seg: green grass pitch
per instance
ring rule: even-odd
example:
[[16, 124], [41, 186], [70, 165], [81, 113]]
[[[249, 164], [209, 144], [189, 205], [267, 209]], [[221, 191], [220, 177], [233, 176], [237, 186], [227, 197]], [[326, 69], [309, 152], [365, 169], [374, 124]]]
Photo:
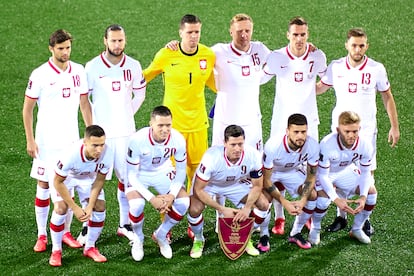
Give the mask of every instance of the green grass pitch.
[[[0, 163], [0, 270], [2, 275], [126, 275], [314, 275], [401, 275], [414, 274], [414, 251], [412, 228], [414, 217], [412, 182], [413, 170], [413, 103], [414, 71], [412, 57], [414, 28], [412, 18], [414, 4], [412, 0], [323, 1], [231, 0], [170, 1], [128, 0], [113, 1], [97, 0], [23, 0], [19, 1], [3, 1], [0, 11], [1, 56], [0, 83], [1, 116]], [[81, 251], [64, 247], [62, 268], [49, 267], [50, 241], [47, 253], [34, 253], [32, 249], [36, 238], [34, 207], [35, 181], [29, 177], [31, 161], [27, 154], [21, 112], [27, 80], [32, 70], [47, 60], [50, 55], [47, 48], [49, 34], [60, 27], [66, 29], [74, 35], [72, 60], [84, 64], [103, 50], [103, 31], [109, 24], [118, 23], [125, 27], [128, 41], [126, 53], [139, 60], [144, 68], [149, 65], [155, 53], [169, 41], [178, 38], [178, 23], [183, 14], [192, 13], [200, 16], [203, 22], [201, 42], [207, 45], [231, 40], [228, 32], [230, 17], [241, 12], [251, 15], [255, 22], [253, 39], [263, 41], [271, 50], [287, 45], [286, 33], [288, 20], [295, 15], [303, 16], [309, 21], [310, 41], [326, 52], [328, 61], [347, 55], [344, 46], [346, 31], [352, 27], [364, 27], [368, 32], [370, 47], [367, 54], [386, 66], [399, 113], [401, 140], [394, 150], [387, 143], [389, 121], [379, 98], [378, 105], [378, 167], [376, 181], [379, 194], [377, 206], [371, 218], [376, 231], [371, 244], [366, 246], [349, 239], [346, 231], [332, 234], [322, 233], [322, 243], [308, 251], [287, 243], [287, 237], [271, 237], [271, 252], [257, 257], [243, 256], [233, 263], [221, 252], [214, 230], [214, 212], [207, 210], [205, 234], [207, 238], [204, 256], [196, 261], [188, 257], [191, 243], [186, 234], [186, 219], [174, 229], [173, 244], [173, 257], [170, 261], [162, 258], [155, 244], [150, 240], [150, 234], [159, 224], [159, 216], [150, 208], [146, 208], [144, 258], [139, 264], [133, 261], [127, 240], [116, 236], [118, 217], [115, 180], [107, 182], [105, 189], [107, 197], [107, 220], [97, 247], [109, 258], [107, 263], [99, 264], [83, 257]], [[136, 115], [137, 128], [147, 125], [150, 110], [162, 102], [162, 83], [159, 77], [148, 85], [146, 101]], [[261, 103], [263, 116], [264, 138], [268, 139], [274, 94], [274, 80], [261, 88]], [[320, 135], [325, 135], [329, 132], [330, 113], [334, 100], [333, 92], [318, 97], [321, 124]], [[214, 101], [213, 92], [206, 90], [208, 109]], [[81, 227], [79, 221], [73, 220], [72, 231], [76, 236]], [[323, 224], [327, 225], [335, 215], [332, 207]], [[287, 215], [286, 231], [290, 229], [293, 219]]]

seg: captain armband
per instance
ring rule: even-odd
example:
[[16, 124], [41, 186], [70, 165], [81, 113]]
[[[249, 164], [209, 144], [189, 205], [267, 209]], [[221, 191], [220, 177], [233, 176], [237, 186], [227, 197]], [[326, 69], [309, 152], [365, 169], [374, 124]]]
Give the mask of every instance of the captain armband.
[[276, 188], [273, 184], [269, 187], [265, 188], [268, 193], [270, 194], [277, 189]]

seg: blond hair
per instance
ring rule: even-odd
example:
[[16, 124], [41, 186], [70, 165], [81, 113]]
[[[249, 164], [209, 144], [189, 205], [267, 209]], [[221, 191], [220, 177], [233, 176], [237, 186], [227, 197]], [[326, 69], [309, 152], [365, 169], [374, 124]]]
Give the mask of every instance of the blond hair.
[[230, 22], [230, 26], [232, 26], [234, 23], [242, 21], [246, 21], [246, 20], [251, 22], [253, 25], [253, 21], [252, 19], [249, 15], [241, 13], [240, 14], [236, 14], [235, 17], [234, 15]]
[[348, 125], [358, 123], [360, 123], [361, 120], [359, 116], [356, 112], [350, 111], [344, 111], [339, 115], [338, 122], [339, 125]]

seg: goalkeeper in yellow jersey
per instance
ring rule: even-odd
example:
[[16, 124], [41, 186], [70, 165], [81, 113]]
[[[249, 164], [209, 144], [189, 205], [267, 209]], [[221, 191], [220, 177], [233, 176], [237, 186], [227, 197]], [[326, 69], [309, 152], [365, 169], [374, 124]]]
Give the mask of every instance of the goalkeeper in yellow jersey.
[[158, 75], [162, 73], [165, 90], [163, 104], [171, 110], [174, 119], [173, 123], [173, 127], [177, 130], [185, 137], [187, 150], [187, 190], [189, 191], [191, 187], [191, 180], [200, 161], [204, 153], [208, 147], [208, 134], [207, 130], [209, 125], [206, 108], [204, 90], [206, 85], [214, 91], [216, 91], [215, 87], [213, 70], [215, 62], [215, 56], [213, 51], [208, 47], [199, 43], [202, 25], [201, 21], [197, 16], [187, 14], [182, 17], [180, 25], [179, 34], [181, 38], [178, 51], [174, 51], [167, 48], [163, 48], [158, 51], [149, 67], [144, 70], [144, 76], [147, 82], [149, 82]]

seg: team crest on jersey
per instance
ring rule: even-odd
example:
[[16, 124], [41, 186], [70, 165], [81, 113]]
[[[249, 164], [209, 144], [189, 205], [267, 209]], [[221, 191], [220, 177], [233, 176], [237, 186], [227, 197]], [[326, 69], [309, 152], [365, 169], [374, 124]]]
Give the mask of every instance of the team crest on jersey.
[[348, 86], [348, 92], [351, 93], [356, 93], [357, 91], [357, 83], [349, 83]]
[[112, 84], [112, 90], [115, 91], [120, 91], [121, 89], [121, 85], [120, 81], [113, 81]]
[[249, 76], [250, 74], [250, 66], [242, 66], [242, 75], [245, 76]]
[[45, 173], [45, 168], [41, 167], [38, 167], [37, 172], [38, 175], [44, 175]]
[[303, 80], [303, 72], [295, 72], [294, 75], [295, 82], [302, 82]]
[[207, 60], [205, 59], [200, 59], [199, 61], [199, 65], [201, 70], [206, 70], [207, 68]]
[[286, 163], [284, 167], [286, 168], [290, 168], [294, 166], [295, 163]]
[[348, 166], [349, 162], [347, 161], [341, 161], [339, 165], [339, 166], [343, 167], [344, 166]]
[[62, 90], [62, 94], [63, 98], [69, 98], [71, 93], [70, 88], [63, 88]]
[[220, 245], [225, 255], [232, 260], [238, 259], [244, 252], [248, 242], [250, 239], [252, 230], [254, 223], [254, 218], [249, 218], [242, 222], [233, 222], [233, 218], [219, 218], [218, 234]]
[[155, 165], [156, 164], [160, 164], [161, 160], [161, 157], [154, 157], [152, 160], [152, 164]]

